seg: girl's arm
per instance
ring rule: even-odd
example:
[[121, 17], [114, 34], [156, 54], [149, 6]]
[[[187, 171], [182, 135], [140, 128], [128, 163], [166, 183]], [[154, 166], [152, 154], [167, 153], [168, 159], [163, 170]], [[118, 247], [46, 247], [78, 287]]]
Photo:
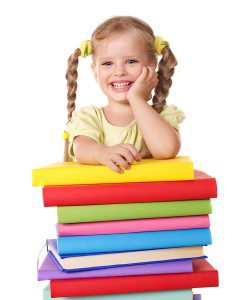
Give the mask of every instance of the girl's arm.
[[126, 169], [130, 169], [130, 165], [134, 162], [134, 160], [138, 161], [138, 162], [142, 160], [137, 150], [133, 145], [129, 144], [119, 144], [109, 147], [100, 143], [96, 142], [96, 141], [89, 137], [80, 135], [75, 137], [73, 141], [73, 150], [76, 158], [79, 163], [99, 165], [100, 164], [105, 165], [115, 171], [119, 173], [124, 173], [120, 166]]
[[143, 137], [148, 148], [153, 156], [157, 159], [166, 159], [175, 157], [179, 151], [181, 146], [179, 133], [166, 121], [142, 98], [137, 96], [132, 98], [129, 102], [140, 130], [141, 130]]
[[157, 75], [154, 68], [143, 66], [141, 74], [134, 83], [130, 89], [128, 93], [127, 97], [140, 130], [141, 130], [143, 137], [148, 148], [153, 156], [158, 159], [165, 159], [172, 158], [176, 156], [180, 149], [180, 137], [177, 131], [154, 110], [147, 102], [151, 97], [151, 92], [158, 82]]
[[140, 152], [139, 150], [140, 156], [143, 159], [149, 158], [152, 158], [153, 156], [149, 150], [147, 146], [143, 137], [142, 138], [142, 146]]
[[96, 141], [89, 137], [85, 136], [78, 136], [74, 138], [73, 143], [73, 149], [76, 159], [79, 163], [86, 164], [93, 164], [97, 165], [101, 164], [99, 161], [99, 156], [100, 154], [107, 146], [104, 145], [96, 142]]

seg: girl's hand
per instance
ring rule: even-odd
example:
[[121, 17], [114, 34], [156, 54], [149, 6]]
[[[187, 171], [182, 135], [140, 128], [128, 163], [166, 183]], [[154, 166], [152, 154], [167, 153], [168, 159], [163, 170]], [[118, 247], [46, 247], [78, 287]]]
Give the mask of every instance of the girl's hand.
[[119, 173], [123, 173], [123, 170], [119, 167], [121, 166], [126, 169], [130, 169], [131, 165], [134, 161], [135, 160], [140, 162], [142, 159], [139, 155], [138, 151], [137, 150], [132, 144], [127, 143], [125, 144], [118, 144], [111, 147], [106, 147], [101, 153], [99, 157], [99, 161], [102, 165], [106, 165], [107, 166], [114, 171], [118, 172]]
[[151, 99], [152, 95], [151, 93], [158, 83], [157, 73], [153, 67], [147, 67], [143, 66], [142, 71], [140, 75], [133, 84], [129, 90], [127, 94], [127, 99], [129, 102], [136, 97], [140, 97], [147, 101]]

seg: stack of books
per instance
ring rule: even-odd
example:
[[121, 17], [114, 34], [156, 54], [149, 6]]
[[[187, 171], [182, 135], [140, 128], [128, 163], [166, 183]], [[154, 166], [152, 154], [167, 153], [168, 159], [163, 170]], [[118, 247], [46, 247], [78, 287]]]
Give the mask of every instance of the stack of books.
[[47, 167], [33, 170], [33, 186], [43, 186], [44, 207], [56, 206], [58, 218], [57, 231], [57, 239], [47, 240], [47, 255], [38, 271], [38, 280], [50, 280], [50, 284], [44, 291], [44, 300], [63, 297], [69, 300], [108, 299], [184, 300], [201, 299], [201, 295], [193, 295], [192, 289], [197, 288], [218, 286], [218, 272], [207, 261], [202, 247], [211, 244], [209, 215], [212, 211], [210, 199], [217, 197], [216, 180], [203, 172], [194, 170], [193, 164], [187, 156], [168, 160], [145, 159], [141, 162], [136, 162], [122, 174], [116, 173], [104, 166], [83, 165], [75, 162], [54, 164]]

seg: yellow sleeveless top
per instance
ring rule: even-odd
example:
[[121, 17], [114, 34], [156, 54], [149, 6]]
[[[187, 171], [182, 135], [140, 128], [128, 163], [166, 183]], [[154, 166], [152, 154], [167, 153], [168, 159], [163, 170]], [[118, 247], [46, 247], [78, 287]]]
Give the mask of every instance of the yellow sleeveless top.
[[[142, 135], [138, 128], [136, 121], [137, 120], [133, 120], [129, 125], [123, 127], [110, 124], [106, 119], [102, 108], [98, 108], [94, 106], [90, 106], [86, 107], [83, 107], [80, 109], [73, 112], [72, 117], [70, 121], [67, 125], [66, 130], [70, 135], [69, 152], [70, 156], [74, 158], [73, 145], [73, 140], [75, 137], [80, 135], [87, 136], [99, 143], [101, 143], [107, 146], [113, 146], [119, 144], [129, 143], [135, 146], [138, 151], [140, 151], [142, 146]], [[184, 120], [185, 116], [183, 112], [174, 105], [165, 105], [162, 111], [159, 115], [165, 120], [173, 127], [177, 130], [179, 130], [179, 124]]]

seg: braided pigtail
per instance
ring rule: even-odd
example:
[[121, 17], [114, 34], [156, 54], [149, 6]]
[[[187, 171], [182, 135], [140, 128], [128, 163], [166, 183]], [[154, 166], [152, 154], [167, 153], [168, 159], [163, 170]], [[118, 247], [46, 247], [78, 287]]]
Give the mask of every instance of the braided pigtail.
[[162, 57], [159, 63], [158, 68], [157, 75], [158, 73], [158, 84], [156, 88], [155, 89], [155, 94], [152, 100], [152, 106], [154, 110], [158, 113], [160, 113], [161, 112], [163, 107], [166, 103], [166, 99], [169, 93], [169, 90], [172, 84], [172, 80], [171, 77], [173, 76], [174, 72], [174, 68], [177, 64], [177, 61], [169, 46], [167, 46], [163, 48], [162, 53]]
[[[78, 74], [77, 70], [78, 64], [78, 58], [81, 54], [81, 52], [79, 48], [75, 50], [75, 52], [69, 57], [68, 62], [68, 66], [66, 74], [67, 84], [67, 96], [68, 102], [67, 106], [68, 116], [68, 122], [69, 122], [72, 116], [72, 114], [75, 109], [75, 105], [77, 86], [77, 82]], [[72, 161], [71, 157], [69, 155], [68, 150], [69, 142], [69, 138], [65, 139], [64, 156], [64, 161], [67, 162]]]

